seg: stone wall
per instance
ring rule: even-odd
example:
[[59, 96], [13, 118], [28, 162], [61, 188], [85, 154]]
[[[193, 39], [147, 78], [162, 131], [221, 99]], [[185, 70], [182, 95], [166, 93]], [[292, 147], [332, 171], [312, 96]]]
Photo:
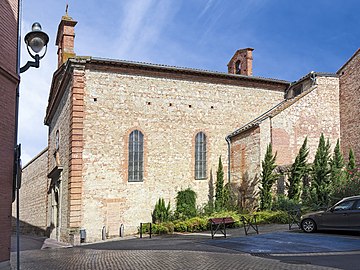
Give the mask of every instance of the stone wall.
[[359, 142], [360, 126], [359, 113], [360, 115], [360, 50], [357, 51], [349, 61], [340, 69], [338, 73], [340, 77], [340, 116], [341, 138], [341, 147], [344, 155], [347, 159], [350, 148], [354, 151], [357, 164], [360, 162], [360, 146]]
[[[35, 234], [44, 236], [47, 228], [47, 217], [46, 213], [47, 203], [47, 190], [48, 185], [47, 170], [47, 163], [48, 153], [46, 148], [25, 166], [22, 171], [22, 182], [20, 192], [20, 232], [26, 234]], [[16, 216], [16, 200], [14, 201], [12, 213], [14, 220]], [[13, 224], [13, 230], [15, 230], [15, 224]]]
[[[222, 156], [225, 173], [227, 169], [227, 144], [225, 140], [226, 135], [270, 108], [283, 99], [284, 92], [255, 88], [187, 80], [184, 74], [173, 74], [183, 79], [176, 79], [134, 75], [126, 75], [104, 70], [87, 70], [84, 102], [85, 112], [84, 124], [83, 177], [83, 225], [87, 231], [88, 242], [101, 238], [101, 228], [106, 225], [109, 235], [117, 235], [120, 224], [124, 224], [126, 233], [136, 232], [140, 222], [151, 222], [151, 213], [157, 200], [161, 197], [174, 208], [177, 191], [191, 187], [197, 194], [197, 202], [199, 206], [207, 202], [210, 169], [216, 173], [219, 155]], [[128, 183], [127, 178], [127, 143], [130, 132], [136, 129], [142, 130], [145, 140], [145, 166], [144, 181], [139, 183]], [[207, 135], [207, 180], [194, 180], [194, 156], [195, 134], [201, 130]]]
[[[70, 93], [71, 85], [71, 81], [65, 87], [64, 93], [49, 126], [48, 145], [48, 173], [50, 173], [57, 165], [55, 156], [57, 151], [58, 153], [59, 164], [63, 167], [61, 178], [61, 193], [60, 197], [61, 211], [61, 216], [59, 217], [60, 227], [59, 233], [60, 235], [60, 239], [64, 241], [69, 241], [68, 218], [69, 218], [68, 199], [69, 166], [70, 152], [70, 147], [69, 143], [70, 139], [70, 127], [71, 91]], [[51, 232], [51, 237], [56, 239], [56, 229], [55, 231], [52, 224], [54, 217], [52, 211], [52, 197], [49, 193], [48, 200], [47, 214], [48, 216], [48, 226]], [[56, 132], [59, 132], [59, 148], [56, 152]]]
[[308, 137], [308, 142], [309, 152], [308, 161], [312, 162], [315, 156], [321, 133], [323, 133], [325, 138], [329, 138], [332, 148], [335, 147], [336, 140], [340, 138], [339, 98], [339, 79], [336, 77], [317, 77], [315, 89], [311, 90], [299, 100], [276, 115], [271, 120], [271, 141], [273, 145], [273, 152], [277, 151], [277, 165], [283, 165], [292, 164], [305, 138]]

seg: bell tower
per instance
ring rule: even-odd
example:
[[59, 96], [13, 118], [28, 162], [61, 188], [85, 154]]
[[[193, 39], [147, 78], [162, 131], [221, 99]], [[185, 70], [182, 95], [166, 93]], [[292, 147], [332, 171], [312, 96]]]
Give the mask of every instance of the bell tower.
[[228, 73], [231, 74], [237, 74], [241, 75], [252, 76], [252, 61], [253, 59], [252, 54], [253, 48], [246, 48], [244, 49], [240, 49], [236, 51], [234, 55], [231, 59], [228, 64]]

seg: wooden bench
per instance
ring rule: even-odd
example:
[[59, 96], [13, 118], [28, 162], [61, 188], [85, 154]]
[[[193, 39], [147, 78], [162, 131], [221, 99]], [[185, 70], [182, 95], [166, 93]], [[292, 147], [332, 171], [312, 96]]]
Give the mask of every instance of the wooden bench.
[[210, 218], [209, 221], [211, 225], [211, 235], [213, 240], [214, 236], [218, 231], [222, 233], [226, 239], [226, 226], [234, 223], [235, 222], [233, 218], [231, 217], [224, 217], [222, 218]]

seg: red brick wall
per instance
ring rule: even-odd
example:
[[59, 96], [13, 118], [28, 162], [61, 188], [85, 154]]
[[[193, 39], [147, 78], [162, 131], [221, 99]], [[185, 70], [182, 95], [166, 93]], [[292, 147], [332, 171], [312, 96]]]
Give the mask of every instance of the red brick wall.
[[238, 185], [237, 189], [239, 193], [238, 196], [239, 200], [238, 203], [241, 208], [254, 209], [257, 205], [256, 196], [257, 188], [258, 174], [260, 167], [260, 127], [255, 127], [236, 136], [231, 139], [231, 184]]
[[345, 66], [339, 71], [340, 79], [340, 116], [341, 138], [341, 145], [343, 153], [347, 158], [350, 148], [354, 151], [357, 163], [359, 164], [360, 160], [360, 146], [359, 142], [360, 126], [360, 118], [359, 120], [360, 107], [360, 50], [358, 50]]
[[10, 255], [11, 216], [12, 188], [13, 152], [14, 147], [15, 121], [15, 110], [16, 88], [18, 81], [18, 77], [16, 74], [17, 52], [17, 1], [13, 0], [0, 1], [0, 92], [0, 157], [0, 264], [5, 263], [9, 261]]

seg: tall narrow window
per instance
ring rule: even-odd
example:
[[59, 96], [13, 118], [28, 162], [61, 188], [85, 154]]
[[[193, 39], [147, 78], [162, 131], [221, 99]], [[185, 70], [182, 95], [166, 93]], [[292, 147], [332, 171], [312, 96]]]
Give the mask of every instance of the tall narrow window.
[[195, 179], [205, 179], [206, 177], [206, 135], [202, 132], [200, 132], [196, 134], [195, 143]]
[[129, 149], [128, 170], [128, 181], [131, 182], [142, 182], [143, 180], [143, 143], [144, 137], [140, 130], [133, 130], [129, 136]]

